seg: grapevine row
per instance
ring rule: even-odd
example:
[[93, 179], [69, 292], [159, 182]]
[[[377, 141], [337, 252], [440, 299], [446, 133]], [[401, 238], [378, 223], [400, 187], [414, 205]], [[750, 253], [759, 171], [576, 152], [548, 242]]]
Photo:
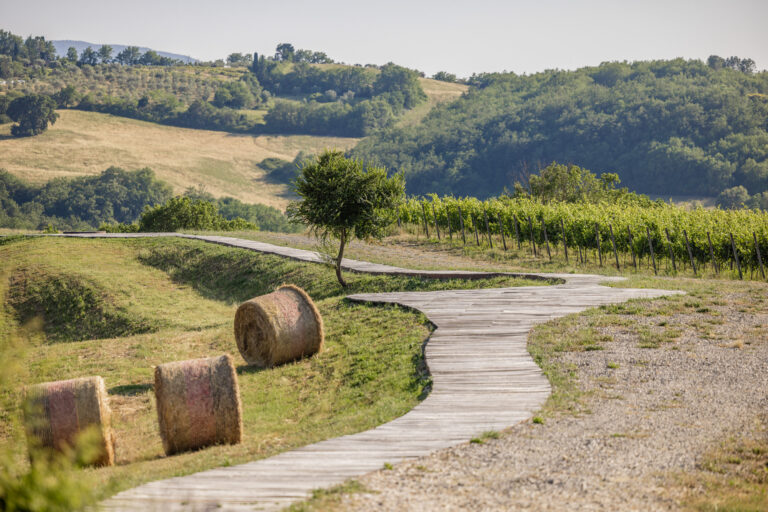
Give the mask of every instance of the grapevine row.
[[765, 258], [768, 254], [768, 212], [751, 210], [690, 209], [656, 202], [651, 205], [625, 204], [544, 203], [535, 199], [502, 197], [482, 201], [475, 198], [440, 197], [433, 195], [428, 199], [409, 198], [399, 209], [398, 223], [417, 225], [432, 236], [455, 237], [461, 240], [463, 225], [464, 243], [498, 243], [518, 245], [524, 241], [546, 256], [549, 244], [571, 249], [574, 259], [580, 258], [581, 250], [592, 249], [607, 261], [614, 258], [614, 250], [632, 255], [632, 261], [665, 258], [681, 264], [700, 266], [704, 264], [733, 265], [764, 274]]

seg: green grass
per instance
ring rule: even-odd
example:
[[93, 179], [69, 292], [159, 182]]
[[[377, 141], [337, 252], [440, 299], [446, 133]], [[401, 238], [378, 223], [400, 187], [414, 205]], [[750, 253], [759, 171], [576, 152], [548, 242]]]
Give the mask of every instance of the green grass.
[[[365, 430], [404, 414], [426, 395], [431, 386], [421, 351], [432, 326], [422, 314], [394, 306], [373, 306], [348, 302], [329, 267], [188, 240], [172, 239], [100, 240], [49, 238], [19, 238], [0, 246], [0, 291], [5, 299], [0, 316], [0, 347], [6, 367], [18, 367], [18, 377], [1, 390], [0, 449], [8, 449], [19, 466], [27, 463], [17, 414], [21, 385], [100, 374], [107, 383], [117, 439], [117, 466], [83, 471], [94, 480], [98, 494], [104, 495], [148, 481], [253, 460], [331, 437]], [[154, 364], [233, 352], [239, 362], [232, 330], [235, 309], [241, 301], [271, 291], [283, 282], [303, 286], [314, 298], [326, 325], [325, 349], [315, 356], [268, 370], [258, 370], [239, 364], [237, 368], [244, 410], [244, 443], [236, 446], [220, 446], [164, 458], [158, 430], [152, 389]], [[53, 298], [64, 307], [69, 290], [90, 296], [90, 302], [76, 311], [108, 311], [150, 327], [150, 332], [94, 333], [71, 331], [56, 343], [59, 330], [65, 329], [67, 309], [36, 310], [42, 317], [33, 317], [18, 308], [19, 298]], [[455, 287], [511, 286], [531, 283], [520, 280], [443, 281], [356, 274], [349, 276], [351, 292], [441, 289]], [[13, 302], [9, 290], [23, 274], [41, 286], [66, 279], [46, 295], [18, 287]], [[23, 341], [24, 350], [15, 350], [10, 339]]]
[[138, 257], [142, 263], [166, 271], [175, 281], [189, 284], [205, 297], [235, 302], [245, 300], [253, 296], [269, 292], [284, 282], [290, 282], [303, 288], [314, 298], [324, 298], [345, 294], [380, 292], [428, 290], [432, 291], [459, 288], [485, 288], [526, 285], [546, 285], [545, 281], [505, 277], [471, 280], [450, 279], [446, 280], [400, 276], [375, 275], [349, 272], [344, 272], [350, 285], [345, 290], [339, 285], [331, 267], [320, 265], [307, 265], [277, 256], [260, 254], [245, 250], [233, 250], [221, 246], [182, 239], [147, 240], [140, 241], [142, 249]]
[[490, 430], [483, 432], [480, 436], [470, 439], [470, 444], [484, 444], [487, 440], [492, 439], [499, 439], [502, 435], [497, 431]]

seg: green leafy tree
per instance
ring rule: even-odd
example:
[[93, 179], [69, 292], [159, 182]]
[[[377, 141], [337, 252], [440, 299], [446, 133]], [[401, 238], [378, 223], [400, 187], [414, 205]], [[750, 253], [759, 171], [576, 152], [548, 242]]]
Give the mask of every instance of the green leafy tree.
[[718, 196], [716, 201], [718, 206], [728, 209], [735, 209], [742, 208], [750, 199], [749, 193], [745, 187], [741, 186], [736, 186], [722, 191]]
[[575, 165], [564, 165], [554, 162], [540, 171], [538, 175], [530, 175], [527, 187], [519, 182], [515, 183], [515, 196], [520, 197], [532, 196], [544, 201], [579, 202], [596, 203], [602, 201], [614, 201], [619, 197], [628, 193], [626, 189], [615, 189], [620, 182], [618, 174], [612, 173], [602, 173], [599, 178], [587, 169], [583, 169]]
[[365, 164], [360, 160], [347, 159], [341, 151], [328, 150], [303, 167], [296, 181], [296, 192], [301, 199], [290, 203], [287, 210], [288, 215], [293, 221], [307, 224], [315, 235], [325, 242], [337, 239], [339, 244], [338, 253], [334, 260], [337, 279], [344, 288], [348, 285], [342, 276], [341, 265], [345, 247], [353, 237], [362, 240], [383, 237], [385, 230], [395, 219], [396, 208], [404, 198], [405, 183], [402, 175], [387, 176], [386, 169]]
[[11, 78], [14, 74], [14, 63], [11, 57], [4, 55], [0, 55], [0, 78]]
[[111, 62], [113, 50], [110, 45], [103, 45], [99, 48], [98, 53], [99, 57], [102, 63], [107, 63]]
[[18, 124], [11, 126], [11, 132], [13, 136], [20, 137], [31, 136], [39, 134], [43, 132], [47, 129], [49, 123], [54, 124], [59, 115], [55, 112], [56, 105], [55, 101], [49, 96], [32, 94], [15, 99], [10, 104], [7, 111], [7, 115]]
[[180, 229], [194, 229], [198, 230], [215, 229], [218, 219], [215, 206], [211, 202], [200, 200], [193, 200], [188, 197], [174, 197], [164, 204], [151, 208], [147, 208], [141, 217], [139, 224], [140, 231], [161, 232], [171, 232]]
[[135, 46], [129, 46], [117, 54], [116, 60], [123, 65], [133, 65], [138, 64], [141, 57], [141, 54], [139, 48]]
[[280, 61], [285, 61], [289, 62], [294, 60], [295, 50], [293, 45], [289, 43], [282, 43], [277, 45], [276, 49], [275, 60]]
[[79, 63], [81, 65], [89, 65], [94, 66], [98, 64], [99, 57], [97, 52], [90, 47], [86, 47], [83, 51], [80, 56]]
[[725, 64], [725, 59], [717, 55], [710, 55], [707, 60], [707, 65], [714, 70], [719, 70], [724, 68], [726, 63]]
[[10, 56], [14, 61], [26, 55], [26, 49], [22, 38], [8, 31], [0, 30], [0, 54]]
[[68, 108], [75, 105], [80, 100], [80, 96], [74, 86], [70, 84], [65, 87], [56, 93], [52, 95], [52, 99], [56, 102], [58, 108]]
[[75, 47], [70, 46], [67, 51], [66, 58], [69, 62], [76, 63], [78, 60], [78, 55], [77, 51]]
[[247, 67], [251, 66], [252, 62], [252, 56], [249, 54], [235, 53], [231, 53], [227, 58], [227, 64], [234, 67]]
[[457, 78], [455, 74], [452, 74], [445, 71], [439, 71], [432, 76], [433, 79], [436, 80], [448, 82], [456, 82]]
[[227, 107], [239, 109], [252, 107], [255, 103], [255, 99], [248, 87], [242, 80], [235, 82], [228, 82], [221, 85], [216, 91], [214, 97], [213, 104], [219, 107]]
[[188, 197], [181, 196], [172, 198], [166, 204], [146, 208], [139, 222], [139, 231], [146, 232], [170, 232], [182, 229], [197, 230], [259, 230], [258, 226], [241, 218], [236, 218], [232, 220], [227, 220], [218, 213], [216, 205], [211, 202], [203, 200], [194, 200]]

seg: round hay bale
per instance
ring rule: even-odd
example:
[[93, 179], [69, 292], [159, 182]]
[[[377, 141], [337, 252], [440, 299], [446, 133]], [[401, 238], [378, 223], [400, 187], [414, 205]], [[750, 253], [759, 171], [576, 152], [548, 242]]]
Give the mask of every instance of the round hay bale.
[[168, 363], [155, 367], [155, 391], [160, 432], [166, 455], [200, 448], [217, 444], [239, 444], [242, 440], [242, 414], [239, 387], [232, 359], [228, 354], [223, 356]]
[[[60, 452], [69, 450], [76, 446], [79, 436], [87, 432], [92, 435], [98, 451], [92, 464], [99, 466], [109, 466], [114, 464], [114, 434], [111, 427], [111, 411], [108, 405], [108, 398], [103, 378], [98, 376], [45, 383], [29, 387], [25, 391], [25, 423], [29, 447], [38, 447]], [[31, 449], [30, 456], [35, 452]]]
[[240, 305], [235, 316], [235, 336], [240, 353], [248, 364], [266, 368], [312, 355], [321, 350], [324, 338], [323, 324], [322, 319], [311, 298], [301, 288], [291, 285], [284, 285], [272, 293], [251, 299]]

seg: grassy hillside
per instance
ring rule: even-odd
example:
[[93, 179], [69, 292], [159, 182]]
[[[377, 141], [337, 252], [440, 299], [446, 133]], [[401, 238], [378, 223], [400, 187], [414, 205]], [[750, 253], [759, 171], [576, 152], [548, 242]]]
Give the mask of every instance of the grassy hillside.
[[[0, 391], [0, 455], [9, 450], [18, 466], [26, 464], [26, 446], [19, 422], [18, 407], [21, 385], [100, 374], [107, 384], [117, 442], [116, 467], [83, 471], [82, 478], [93, 478], [100, 493], [109, 493], [147, 481], [255, 459], [319, 440], [367, 429], [403, 414], [423, 398], [429, 382], [423, 368], [422, 344], [430, 329], [423, 315], [401, 309], [347, 303], [332, 268], [193, 241], [172, 239], [106, 240], [38, 238], [7, 241], [0, 246], [0, 298], [0, 355], [5, 369], [15, 368], [13, 386]], [[163, 457], [152, 390], [154, 364], [223, 354], [235, 354], [244, 413], [244, 442], [237, 446], [219, 446], [171, 457]], [[302, 285], [314, 299], [324, 319], [326, 337], [324, 350], [314, 357], [260, 372], [243, 365], [233, 340], [232, 324], [237, 303], [267, 293], [283, 282]], [[447, 287], [483, 287], [531, 284], [522, 280], [435, 281], [398, 277], [353, 275], [349, 292], [440, 289]], [[62, 329], [80, 319], [66, 291], [75, 288], [98, 309], [119, 315], [129, 328], [118, 333]], [[14, 339], [24, 340], [24, 349], [14, 345]]]
[[[160, 179], [171, 184], [176, 192], [203, 184], [207, 191], [217, 196], [230, 196], [249, 203], [260, 203], [283, 209], [289, 200], [287, 184], [266, 179], [266, 172], [257, 165], [266, 158], [278, 158], [291, 162], [299, 152], [314, 154], [326, 148], [352, 149], [360, 139], [352, 138], [299, 135], [278, 136], [268, 135], [255, 136], [230, 134], [222, 132], [179, 128], [98, 113], [75, 110], [59, 110], [60, 119], [44, 133], [35, 137], [20, 139], [10, 137], [10, 124], [0, 125], [0, 168], [38, 185], [54, 178], [97, 174], [112, 165], [127, 169], [151, 167]], [[416, 124], [435, 106], [459, 97], [467, 89], [467, 85], [421, 79], [421, 84], [429, 99], [404, 115], [400, 124]], [[260, 123], [267, 110], [241, 110]]]
[[96, 174], [113, 165], [128, 169], [151, 167], [160, 179], [170, 183], [178, 193], [191, 186], [204, 185], [208, 191], [217, 196], [228, 195], [249, 203], [262, 203], [283, 209], [287, 202], [287, 185], [265, 182], [265, 172], [257, 166], [264, 158], [275, 157], [290, 161], [301, 151], [314, 153], [326, 148], [350, 149], [359, 139], [300, 135], [286, 136], [258, 136], [236, 135], [212, 131], [177, 128], [102, 114], [62, 109], [58, 121], [44, 133], [36, 137], [17, 139], [9, 137], [10, 124], [0, 125], [0, 167], [33, 183], [41, 183], [53, 178]]

